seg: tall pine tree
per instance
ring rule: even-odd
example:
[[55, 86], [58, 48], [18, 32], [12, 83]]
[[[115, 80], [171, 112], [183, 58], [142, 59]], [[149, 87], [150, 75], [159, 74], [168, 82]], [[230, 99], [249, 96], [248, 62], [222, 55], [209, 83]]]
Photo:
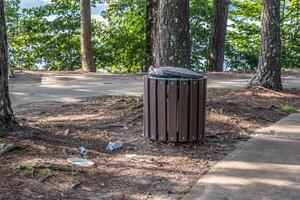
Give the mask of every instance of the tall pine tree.
[[269, 89], [280, 90], [282, 89], [281, 76], [281, 51], [280, 28], [280, 0], [263, 0], [261, 24], [261, 43], [259, 61], [257, 74], [255, 78], [252, 82]]
[[208, 60], [208, 71], [223, 71], [225, 48], [226, 36], [227, 28], [228, 14], [229, 4], [229, 0], [213, 0], [212, 21], [211, 35], [210, 42], [210, 52]]
[[154, 65], [153, 51], [155, 39], [155, 35], [156, 31], [155, 32], [156, 27], [157, 15], [158, 4], [158, 0], [146, 0], [146, 58], [145, 71], [148, 71], [149, 67]]
[[90, 72], [96, 72], [96, 69], [94, 63], [92, 50], [91, 31], [91, 15], [90, 0], [80, 0], [81, 21], [81, 33], [80, 37], [81, 49], [81, 62], [83, 71]]
[[8, 56], [7, 41], [6, 24], [4, 12], [4, 1], [0, 0], [0, 129], [5, 129], [10, 127], [14, 121], [14, 118], [9, 95], [8, 78]]
[[[153, 34], [151, 40], [147, 40], [153, 42], [153, 44], [150, 44], [152, 60], [151, 62], [157, 67], [171, 66], [189, 68], [191, 60], [190, 51], [190, 43], [189, 20], [189, 0], [153, 0], [154, 10], [148, 10], [155, 19], [151, 19], [153, 24], [148, 27], [153, 28], [155, 25], [155, 29], [150, 30], [151, 34]], [[155, 3], [157, 3], [157, 10], [156, 7]]]

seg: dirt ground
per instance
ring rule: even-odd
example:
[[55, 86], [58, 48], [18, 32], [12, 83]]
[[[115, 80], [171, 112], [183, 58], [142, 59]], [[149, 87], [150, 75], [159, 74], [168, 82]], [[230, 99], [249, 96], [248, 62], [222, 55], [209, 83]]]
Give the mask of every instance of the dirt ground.
[[[126, 96], [110, 96], [86, 98], [79, 102], [68, 103], [54, 102], [38, 103], [23, 105], [15, 108], [17, 118], [20, 126], [17, 130], [1, 136], [0, 143], [16, 145], [11, 150], [0, 156], [0, 199], [144, 199], [179, 199], [186, 194], [199, 178], [203, 175], [219, 160], [235, 149], [235, 144], [247, 140], [252, 133], [258, 128], [268, 125], [288, 115], [280, 109], [285, 105], [290, 105], [300, 109], [300, 91], [288, 90], [281, 92], [275, 92], [257, 88], [253, 89], [230, 90], [222, 89], [209, 89], [208, 93], [207, 114], [207, 132], [204, 144], [197, 143], [189, 144], [173, 144], [147, 140], [143, 138], [142, 113], [142, 98]], [[73, 166], [67, 162], [67, 158], [74, 156], [80, 157], [78, 147], [83, 146], [89, 151], [83, 157], [96, 162], [94, 166], [87, 168], [80, 168]], [[122, 148], [113, 152], [106, 151], [107, 142], [119, 140], [125, 143]]]

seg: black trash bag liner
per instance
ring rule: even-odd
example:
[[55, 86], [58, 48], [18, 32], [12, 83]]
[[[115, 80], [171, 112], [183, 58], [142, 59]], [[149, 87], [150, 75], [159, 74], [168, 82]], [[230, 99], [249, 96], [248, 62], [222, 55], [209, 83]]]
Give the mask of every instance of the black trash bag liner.
[[158, 68], [150, 67], [149, 71], [149, 75], [150, 77], [163, 78], [182, 78], [199, 79], [204, 77], [200, 74], [191, 70], [185, 68], [181, 68], [168, 66], [166, 67], [162, 67]]

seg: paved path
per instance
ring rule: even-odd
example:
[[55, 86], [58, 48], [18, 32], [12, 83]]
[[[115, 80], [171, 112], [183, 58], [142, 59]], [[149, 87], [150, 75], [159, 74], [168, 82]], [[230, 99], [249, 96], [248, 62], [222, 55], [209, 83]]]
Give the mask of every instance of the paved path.
[[[125, 95], [141, 95], [143, 90], [143, 75], [116, 75], [94, 74], [86, 74], [70, 72], [35, 72], [27, 71], [23, 73], [18, 73], [16, 78], [10, 80], [10, 90], [13, 106], [28, 103], [47, 101], [75, 101], [82, 97], [109, 95], [116, 95], [120, 94]], [[213, 88], [241, 88], [245, 87], [252, 76], [251, 74], [221, 73], [208, 74], [208, 87]], [[284, 85], [287, 87], [300, 87], [300, 77], [290, 77], [286, 76], [284, 79]]]
[[85, 74], [73, 73], [68, 74], [63, 72], [50, 72], [44, 73], [32, 72], [28, 72], [24, 74], [17, 74], [17, 79], [10, 79], [10, 91], [13, 107], [22, 104], [46, 101], [62, 101], [67, 102], [78, 101], [78, 98], [85, 97], [109, 95], [116, 95], [120, 94], [127, 95], [137, 95], [141, 94], [142, 88], [142, 76], [118, 75]]
[[187, 195], [182, 200], [296, 200], [300, 199], [300, 112], [289, 116], [269, 127], [262, 129], [249, 141], [241, 145], [233, 152], [224, 159], [218, 163], [201, 179], [197, 183]]

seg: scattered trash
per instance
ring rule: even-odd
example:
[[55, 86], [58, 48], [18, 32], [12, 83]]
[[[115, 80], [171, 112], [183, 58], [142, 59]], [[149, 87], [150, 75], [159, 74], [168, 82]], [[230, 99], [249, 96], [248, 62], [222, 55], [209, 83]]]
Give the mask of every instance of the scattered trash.
[[137, 154], [126, 154], [126, 156], [125, 154], [126, 158], [133, 158], [137, 157]]
[[136, 151], [137, 149], [138, 148], [133, 146], [130, 146], [126, 147], [126, 150], [131, 151]]
[[81, 156], [86, 155], [87, 151], [87, 148], [86, 150], [84, 146], [81, 146], [78, 148], [81, 155]]
[[106, 150], [111, 151], [117, 150], [118, 149], [122, 147], [123, 146], [123, 142], [119, 140], [114, 142], [109, 142], [109, 143], [106, 148]]
[[65, 133], [63, 134], [66, 136], [70, 134], [70, 129], [66, 129]]
[[149, 70], [149, 76], [153, 77], [162, 78], [188, 78], [197, 79], [202, 78], [204, 77], [200, 74], [191, 70], [184, 68], [172, 67], [168, 66], [164, 67], [156, 68], [152, 66], [151, 66]]
[[63, 154], [67, 154], [67, 149], [65, 148], [62, 149], [63, 153]]
[[95, 162], [86, 159], [74, 157], [72, 158], [68, 158], [67, 160], [68, 162], [81, 167], [89, 167], [95, 164], [93, 163]]

